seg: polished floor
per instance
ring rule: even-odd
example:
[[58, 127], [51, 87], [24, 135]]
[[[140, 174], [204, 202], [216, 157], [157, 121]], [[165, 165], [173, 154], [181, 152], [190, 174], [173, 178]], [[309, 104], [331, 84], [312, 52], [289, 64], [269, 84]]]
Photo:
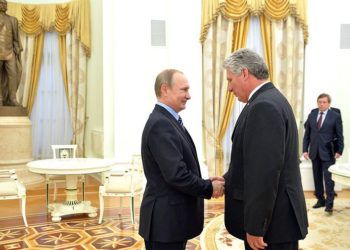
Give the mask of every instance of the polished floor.
[[[89, 218], [87, 214], [82, 214], [63, 217], [61, 221], [57, 223], [52, 222], [50, 214], [46, 211], [45, 187], [45, 183], [27, 189], [27, 203], [26, 212], [29, 228], [24, 227], [19, 207], [18, 200], [0, 201], [0, 250], [5, 249], [63, 249], [78, 250], [83, 249], [87, 250], [114, 249], [144, 249], [143, 239], [138, 234], [138, 221], [140, 198], [136, 197], [136, 216], [134, 225], [131, 221], [129, 198], [105, 198], [105, 210], [102, 225], [98, 224], [98, 217], [94, 218]], [[92, 178], [87, 178], [86, 185], [85, 200], [89, 200], [94, 207], [99, 207], [98, 194], [98, 189], [99, 183]], [[213, 218], [223, 213], [223, 199], [217, 199], [214, 201], [206, 202], [206, 223]], [[193, 250], [200, 249], [200, 244], [199, 237], [189, 241], [186, 250]], [[64, 190], [62, 186], [59, 190], [58, 201], [64, 201], [65, 197]], [[52, 194], [52, 188], [49, 192]]]
[[[50, 214], [47, 212], [45, 202], [45, 183], [43, 183], [27, 188], [27, 203], [26, 211], [29, 228], [24, 228], [19, 206], [18, 200], [14, 200], [0, 201], [0, 250], [5, 249], [69, 249], [73, 250], [86, 249], [143, 249], [143, 242], [141, 237], [137, 233], [139, 208], [140, 200], [138, 196], [136, 199], [136, 221], [134, 225], [130, 221], [129, 198], [105, 198], [105, 210], [103, 223], [100, 226], [97, 222], [98, 218], [89, 218], [86, 214], [82, 214], [71, 216], [65, 216], [60, 223], [52, 223]], [[99, 183], [95, 179], [88, 177], [86, 183], [85, 199], [91, 201], [93, 206], [99, 207], [98, 194]], [[223, 198], [211, 200], [206, 202], [206, 222], [207, 222], [223, 213]], [[200, 249], [199, 237], [190, 241], [187, 245], [187, 249]], [[338, 198], [350, 198], [350, 190], [338, 191]], [[65, 197], [64, 187], [59, 188], [58, 201], [64, 201]], [[305, 192], [306, 198], [313, 198], [312, 192]], [[52, 194], [52, 188], [49, 192]]]

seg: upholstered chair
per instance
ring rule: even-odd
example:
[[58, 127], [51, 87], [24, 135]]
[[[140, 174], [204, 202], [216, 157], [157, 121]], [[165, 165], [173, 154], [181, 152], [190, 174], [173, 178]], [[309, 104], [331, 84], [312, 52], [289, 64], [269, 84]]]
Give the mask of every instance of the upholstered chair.
[[21, 212], [25, 226], [28, 227], [28, 223], [27, 223], [25, 211], [26, 201], [26, 190], [24, 185], [20, 182], [18, 180], [16, 173], [14, 169], [10, 169], [12, 170], [0, 170], [0, 200], [2, 200], [19, 199], [20, 201]]
[[[127, 163], [121, 163], [117, 164], [112, 170], [107, 173], [103, 179], [102, 184], [99, 189], [100, 210], [99, 223], [100, 225], [102, 222], [104, 210], [104, 197], [108, 196], [111, 197], [130, 197], [130, 208], [131, 220], [134, 225], [135, 219], [135, 196], [143, 194], [145, 180], [143, 170], [141, 156], [139, 155], [133, 155], [131, 162]], [[120, 204], [122, 204], [121, 199], [120, 200]]]

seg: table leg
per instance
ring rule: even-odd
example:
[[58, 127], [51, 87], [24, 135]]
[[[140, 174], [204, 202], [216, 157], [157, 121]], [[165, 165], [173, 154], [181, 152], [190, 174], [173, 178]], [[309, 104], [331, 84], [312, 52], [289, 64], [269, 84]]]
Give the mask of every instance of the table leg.
[[74, 214], [87, 213], [89, 217], [97, 217], [97, 208], [91, 206], [91, 201], [79, 201], [77, 198], [77, 185], [78, 175], [66, 175], [66, 201], [62, 203], [51, 204], [51, 209], [52, 209], [51, 213], [53, 222], [58, 222], [61, 220], [61, 216]]

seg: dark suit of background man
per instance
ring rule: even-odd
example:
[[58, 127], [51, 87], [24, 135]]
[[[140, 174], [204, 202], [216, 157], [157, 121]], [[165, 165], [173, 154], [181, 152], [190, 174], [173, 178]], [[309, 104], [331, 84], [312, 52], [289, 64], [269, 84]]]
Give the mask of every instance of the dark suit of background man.
[[204, 213], [203, 198], [217, 197], [223, 194], [224, 178], [218, 177], [208, 180], [202, 179], [195, 146], [188, 132], [184, 127], [178, 113], [186, 107], [186, 103], [190, 98], [188, 81], [182, 72], [172, 69], [162, 71], [157, 77], [155, 84], [155, 90], [158, 101], [144, 128], [141, 149], [144, 172], [147, 179], [147, 183], [140, 210], [140, 221], [139, 234], [145, 239], [146, 250], [185, 250], [187, 240], [199, 235], [203, 229]]
[[227, 73], [228, 91], [233, 92], [239, 101], [246, 103], [236, 123], [232, 137], [232, 149], [229, 169], [225, 176], [225, 224], [228, 231], [233, 235], [244, 240], [246, 249], [298, 250], [298, 240], [306, 237], [308, 224], [305, 200], [300, 175], [298, 151], [298, 136], [296, 123], [292, 109], [285, 97], [276, 89], [272, 83], [267, 81], [269, 73], [266, 65], [261, 57], [256, 53], [248, 49], [239, 49], [224, 60], [224, 66]]
[[19, 36], [18, 24], [18, 20], [14, 17], [6, 14], [7, 8], [7, 0], [0, 0], [0, 106], [4, 105], [13, 106], [18, 106], [19, 104], [16, 99], [16, 94], [19, 84], [22, 70], [20, 58], [20, 54], [22, 50], [22, 48]]
[[[315, 194], [318, 200], [317, 201], [313, 208], [325, 207], [325, 211], [329, 213], [333, 213], [334, 195], [335, 197], [334, 186], [334, 182], [331, 178], [331, 174], [328, 170], [329, 167], [334, 164], [336, 159], [340, 157], [343, 151], [344, 146], [343, 141], [343, 136], [342, 121], [339, 109], [330, 108], [331, 100], [330, 96], [327, 94], [322, 94], [318, 96], [317, 101], [318, 108], [311, 111], [304, 125], [305, 131], [303, 142], [303, 155], [305, 159], [312, 159], [314, 184], [315, 188]], [[326, 198], [325, 200], [324, 193], [323, 179], [324, 179], [326, 192]]]

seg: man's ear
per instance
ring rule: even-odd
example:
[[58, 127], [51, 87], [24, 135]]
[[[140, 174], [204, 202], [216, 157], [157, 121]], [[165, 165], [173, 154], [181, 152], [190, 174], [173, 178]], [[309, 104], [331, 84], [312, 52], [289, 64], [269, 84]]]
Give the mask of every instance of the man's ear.
[[168, 86], [167, 85], [163, 83], [163, 85], [162, 83], [160, 89], [162, 96], [167, 96], [168, 88]]
[[242, 71], [243, 79], [246, 80], [248, 79], [249, 73], [248, 69], [247, 68], [243, 68]]

